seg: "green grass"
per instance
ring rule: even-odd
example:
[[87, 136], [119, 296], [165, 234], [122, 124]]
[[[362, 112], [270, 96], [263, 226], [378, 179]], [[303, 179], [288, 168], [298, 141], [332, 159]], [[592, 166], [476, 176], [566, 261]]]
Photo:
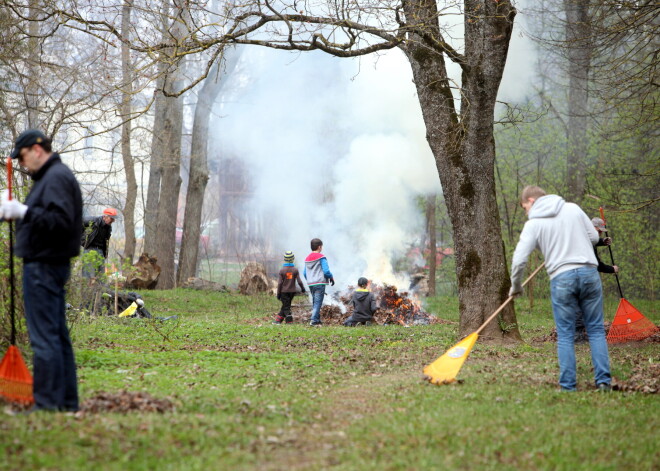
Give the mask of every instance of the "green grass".
[[[550, 333], [553, 326], [548, 300], [535, 300], [533, 309], [525, 298], [515, 301], [520, 329], [527, 342], [511, 347], [477, 344], [458, 375], [461, 381], [448, 386], [433, 386], [421, 380], [421, 369], [458, 341], [456, 323], [406, 328], [392, 326], [311, 328], [301, 325], [273, 326], [269, 322], [279, 303], [272, 297], [176, 290], [143, 293], [150, 311], [160, 317], [177, 315], [178, 319], [161, 322], [116, 318], [76, 319], [72, 331], [77, 357], [81, 400], [89, 399], [101, 392], [144, 391], [158, 398], [170, 398], [176, 407], [168, 413], [34, 414], [27, 416], [4, 416], [0, 423], [0, 469], [200, 470], [205, 469], [262, 470], [300, 469], [379, 470], [465, 469], [470, 470], [579, 470], [658, 469], [660, 462], [657, 440], [658, 395], [635, 392], [596, 393], [593, 389], [588, 345], [577, 345], [579, 393], [561, 394], [557, 389], [556, 344], [530, 340]], [[653, 375], [660, 360], [660, 346], [651, 342], [611, 347], [612, 370], [619, 382], [635, 381], [641, 368]], [[458, 299], [441, 297], [428, 300], [427, 309], [445, 320], [458, 321]], [[639, 310], [658, 324], [657, 303], [632, 301]], [[606, 300], [606, 316], [610, 321], [618, 301]]]

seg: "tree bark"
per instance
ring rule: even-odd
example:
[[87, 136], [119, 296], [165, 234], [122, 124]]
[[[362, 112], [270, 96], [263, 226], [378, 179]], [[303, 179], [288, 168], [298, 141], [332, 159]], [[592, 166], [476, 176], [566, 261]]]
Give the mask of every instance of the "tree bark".
[[[181, 179], [180, 173], [181, 159], [181, 143], [183, 119], [183, 96], [167, 96], [176, 94], [181, 87], [181, 72], [186, 59], [182, 58], [173, 60], [167, 71], [163, 90], [165, 97], [163, 128], [163, 141], [165, 145], [161, 158], [161, 166], [162, 170], [157, 213], [157, 220], [154, 252], [161, 267], [161, 272], [157, 285], [157, 289], [171, 289], [176, 286], [175, 276], [176, 227]], [[176, 17], [172, 24], [171, 33], [174, 38], [180, 40], [185, 34], [185, 22], [183, 18], [186, 8], [175, 1]]]
[[[147, 197], [145, 205], [144, 226], [144, 244], [143, 251], [153, 256], [156, 251], [157, 217], [160, 197], [160, 190], [162, 171], [162, 156], [165, 150], [166, 144], [164, 137], [164, 129], [166, 118], [166, 98], [163, 92], [167, 68], [165, 62], [160, 61], [157, 68], [158, 77], [156, 83], [154, 106], [154, 120], [152, 132], [152, 138], [149, 171], [149, 177], [147, 189]], [[163, 6], [163, 13], [161, 17], [161, 29], [163, 42], [168, 40], [168, 26], [167, 13], [170, 6], [167, 0]]]
[[39, 2], [36, 0], [30, 0], [28, 13], [30, 20], [28, 23], [28, 31], [29, 37], [26, 63], [27, 67], [27, 83], [25, 89], [25, 94], [27, 113], [27, 129], [33, 129], [41, 127], [39, 112], [39, 78], [41, 75], [39, 71], [39, 62], [41, 57], [39, 36], [40, 24], [38, 20]]
[[[122, 43], [121, 57], [122, 61], [122, 79], [123, 85], [122, 90], [121, 115], [123, 120], [122, 129], [121, 146], [126, 182], [126, 199], [123, 212], [125, 235], [125, 244], [122, 258], [132, 264], [134, 258], [136, 245], [135, 228], [135, 209], [138, 189], [133, 159], [131, 151], [131, 101], [133, 93], [133, 79], [131, 71], [130, 49], [127, 43]], [[125, 0], [122, 9], [122, 34], [128, 36], [130, 27], [132, 4], [132, 0]]]
[[211, 112], [217, 98], [225, 83], [221, 69], [223, 64], [227, 73], [233, 71], [239, 59], [239, 53], [233, 48], [226, 48], [223, 54], [224, 64], [216, 61], [198, 96], [195, 112], [192, 135], [189, 178], [186, 196], [186, 202], [182, 238], [177, 275], [177, 283], [181, 284], [191, 277], [196, 276], [201, 228], [204, 195], [209, 177], [208, 168], [208, 131]]
[[566, 16], [565, 30], [567, 46], [569, 85], [566, 178], [568, 200], [579, 203], [585, 191], [585, 165], [587, 157], [588, 141], [587, 137], [588, 99], [588, 90], [589, 72], [593, 50], [591, 38], [589, 11], [589, 2], [578, 0], [564, 0], [564, 5]]
[[[438, 12], [435, 0], [425, 0], [413, 3], [404, 2], [405, 18], [413, 18], [425, 28], [416, 29], [403, 48], [409, 58], [427, 130], [427, 139], [434, 155], [453, 228], [454, 236], [460, 312], [459, 334], [463, 336], [475, 331], [493, 311], [507, 298], [510, 285], [496, 199], [494, 171], [495, 151], [493, 132], [494, 110], [497, 94], [505, 63], [516, 11], [508, 1], [493, 2], [465, 1], [465, 61], [462, 65], [462, 87], [460, 114], [457, 112], [443, 56], [433, 45], [443, 41], [437, 19]], [[503, 312], [502, 319], [509, 328], [508, 333], [512, 338], [520, 339], [513, 308], [510, 304]], [[484, 329], [482, 337], [500, 339], [505, 335], [496, 322], [492, 322]]]

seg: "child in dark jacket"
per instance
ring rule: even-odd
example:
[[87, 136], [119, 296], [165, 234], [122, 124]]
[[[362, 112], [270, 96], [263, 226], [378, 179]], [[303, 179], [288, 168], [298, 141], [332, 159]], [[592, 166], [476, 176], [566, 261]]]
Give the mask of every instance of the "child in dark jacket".
[[362, 277], [358, 279], [358, 289], [355, 290], [352, 296], [352, 302], [354, 309], [353, 314], [344, 322], [344, 326], [353, 327], [360, 323], [364, 324], [373, 320], [373, 314], [378, 308], [376, 300], [373, 294], [367, 289], [368, 281], [366, 278]]
[[296, 292], [296, 281], [300, 287], [303, 294], [306, 292], [298, 270], [293, 263], [295, 259], [294, 255], [291, 251], [287, 251], [284, 255], [284, 262], [283, 266], [279, 272], [277, 292], [277, 299], [281, 301], [282, 305], [280, 311], [277, 315], [273, 324], [281, 324], [284, 320], [287, 324], [293, 322], [291, 311], [291, 304]]

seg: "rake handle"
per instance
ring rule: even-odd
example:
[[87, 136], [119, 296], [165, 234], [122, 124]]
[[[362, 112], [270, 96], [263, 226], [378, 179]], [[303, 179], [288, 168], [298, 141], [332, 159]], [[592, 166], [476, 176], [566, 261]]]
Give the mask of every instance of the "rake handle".
[[[604, 214], [604, 210], [602, 206], [599, 209], [601, 217], [605, 226], [605, 236], [608, 237], [608, 233], [606, 220]], [[620, 284], [619, 278], [617, 273], [615, 272], [615, 276], [618, 288], [620, 294], [620, 298], [622, 299], [624, 298]], [[614, 261], [613, 254], [610, 244], [609, 246], [608, 244], [608, 248], [612, 264], [612, 265], [616, 265]]]
[[[9, 258], [10, 280], [10, 310], [11, 332], [11, 345], [15, 345], [16, 334], [15, 323], [14, 280], [13, 239], [13, 221], [9, 221]], [[12, 171], [12, 159], [8, 157], [7, 159], [8, 195], [8, 199], [12, 200], [12, 182], [13, 178]]]
[[[510, 295], [500, 306], [474, 333], [478, 334], [487, 326], [487, 324], [491, 321], [503, 310], [514, 297]], [[536, 268], [533, 272], [522, 284], [523, 288], [545, 265], [545, 261], [541, 265]]]

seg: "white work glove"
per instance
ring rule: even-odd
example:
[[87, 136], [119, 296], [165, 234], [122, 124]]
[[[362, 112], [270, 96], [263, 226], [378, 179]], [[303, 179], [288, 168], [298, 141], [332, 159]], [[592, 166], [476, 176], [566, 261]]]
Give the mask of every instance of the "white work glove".
[[522, 285], [518, 285], [516, 286], [512, 286], [509, 291], [509, 296], [516, 297], [522, 294], [523, 292], [523, 290]]
[[0, 207], [0, 215], [5, 219], [9, 220], [18, 219], [22, 219], [25, 215], [28, 209], [28, 206], [21, 203], [18, 200], [14, 199], [9, 200], [9, 195], [8, 190], [4, 190], [2, 195]]

